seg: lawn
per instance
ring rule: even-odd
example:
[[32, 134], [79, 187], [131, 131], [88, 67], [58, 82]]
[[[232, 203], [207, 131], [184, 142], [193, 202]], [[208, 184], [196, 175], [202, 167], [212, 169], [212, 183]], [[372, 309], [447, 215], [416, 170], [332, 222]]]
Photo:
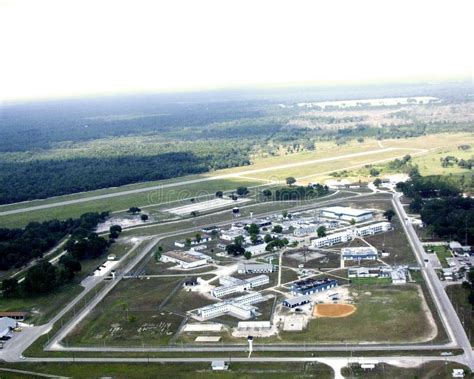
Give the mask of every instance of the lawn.
[[474, 322], [473, 308], [469, 301], [469, 289], [463, 288], [462, 285], [451, 285], [446, 287], [446, 291], [463, 325], [468, 337], [471, 341], [471, 345], [474, 345], [474, 332], [473, 334]]
[[96, 345], [133, 346], [167, 344], [175, 333], [183, 320], [182, 316], [169, 310], [167, 305], [175, 290], [180, 291], [182, 278], [153, 278], [151, 279], [132, 279], [122, 280], [112, 291], [73, 331], [67, 338], [67, 344], [72, 345], [81, 345], [92, 346]]
[[351, 284], [354, 286], [366, 286], [371, 285], [369, 286], [386, 285], [390, 285], [391, 283], [391, 278], [351, 278]]
[[446, 258], [452, 258], [452, 254], [451, 253], [446, 246], [429, 246], [429, 249], [433, 250], [436, 254], [442, 266], [442, 267], [446, 268], [449, 267], [448, 262], [447, 264]]
[[[262, 182], [253, 180], [234, 178], [228, 178], [184, 185], [174, 187], [131, 194], [127, 194], [119, 196], [56, 207], [3, 216], [0, 216], [0, 226], [5, 227], [21, 227], [32, 221], [42, 221], [52, 219], [65, 219], [70, 217], [75, 218], [86, 212], [94, 212], [126, 210], [132, 206], [144, 206], [163, 203], [191, 197], [212, 194], [219, 190], [233, 190], [240, 186], [250, 186], [263, 184]], [[0, 207], [0, 212], [8, 210], [6, 207]], [[62, 197], [57, 197], [55, 201], [60, 201]], [[182, 180], [188, 179], [183, 176]]]
[[[322, 379], [328, 379], [333, 377], [333, 370], [328, 366], [317, 362], [305, 363], [296, 362], [248, 363], [231, 363], [228, 371], [218, 373], [211, 370], [210, 361], [200, 363], [105, 363], [101, 364], [93, 363], [24, 363], [3, 365], [5, 367], [45, 374], [64, 376], [81, 379], [88, 379], [108, 377], [117, 379], [134, 378], [140, 379], [151, 378], [187, 378], [206, 379], [210, 377], [229, 378], [268, 378], [285, 379], [290, 376], [315, 377]], [[0, 376], [4, 378], [27, 378], [31, 375], [14, 374], [3, 371]]]
[[404, 342], [416, 342], [425, 339], [430, 332], [429, 324], [422, 306], [422, 301], [416, 285], [392, 286], [384, 286], [376, 287], [372, 285], [365, 286], [361, 285], [350, 289], [357, 309], [356, 313], [344, 318], [320, 318], [312, 320], [304, 332], [280, 332], [281, 340], [291, 342], [340, 343], [385, 342], [397, 343]]

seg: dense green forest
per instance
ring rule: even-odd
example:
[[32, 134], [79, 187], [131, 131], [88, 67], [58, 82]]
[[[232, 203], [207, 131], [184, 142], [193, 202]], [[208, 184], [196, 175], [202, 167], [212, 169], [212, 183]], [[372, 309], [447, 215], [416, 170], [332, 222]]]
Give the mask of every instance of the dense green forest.
[[[301, 100], [319, 100], [354, 96], [401, 95], [409, 93], [413, 96], [431, 94], [443, 96], [445, 102], [456, 101], [465, 97], [465, 88], [429, 88], [425, 86], [396, 86], [392, 88], [356, 88], [342, 89], [324, 88], [287, 91], [235, 92], [230, 91], [193, 94], [123, 96], [76, 100], [50, 101], [0, 105], [0, 204], [29, 200], [145, 181], [163, 179], [249, 164], [256, 153], [275, 154], [282, 148], [290, 152], [314, 149], [318, 141], [331, 139], [342, 145], [349, 140], [369, 137], [382, 138], [404, 138], [445, 131], [470, 131], [471, 124], [463, 122], [445, 122], [421, 121], [406, 115], [398, 115], [395, 108], [393, 114], [405, 122], [398, 124], [376, 126], [367, 123], [364, 117], [308, 115], [305, 109], [297, 107], [280, 107], [280, 102], [292, 103]], [[291, 124], [295, 119], [322, 122], [326, 127], [308, 127]], [[333, 124], [341, 124], [347, 126], [332, 128]]]
[[44, 258], [27, 270], [23, 281], [18, 281], [16, 277], [3, 280], [1, 289], [3, 297], [24, 297], [47, 293], [73, 280], [76, 273], [82, 271], [80, 261], [99, 257], [105, 253], [111, 242], [99, 236], [93, 232], [98, 223], [104, 221], [108, 216], [108, 212], [102, 213], [85, 213], [78, 219], [71, 219], [64, 221], [53, 220], [41, 223], [30, 223], [23, 229], [0, 229], [0, 270], [6, 270], [12, 267], [21, 267], [34, 258], [41, 258], [45, 252], [57, 244], [59, 240], [71, 234], [65, 246], [67, 253], [60, 258], [57, 265], [53, 265]]
[[411, 198], [410, 208], [412, 211], [420, 213], [422, 221], [426, 224], [430, 231], [439, 237], [444, 239], [461, 241], [467, 244], [474, 244], [474, 199], [460, 196], [461, 190], [452, 183], [445, 177], [422, 177], [412, 172], [411, 180], [405, 183], [398, 183], [397, 186], [405, 195]]
[[0, 228], [0, 270], [7, 270], [13, 267], [18, 268], [22, 267], [33, 258], [41, 258], [43, 254], [52, 248], [63, 238], [69, 234], [76, 236], [76, 238], [83, 238], [89, 235], [99, 222], [103, 221], [108, 217], [108, 213], [87, 213], [83, 215], [78, 219], [69, 219], [64, 221], [54, 220], [47, 221], [40, 223], [34, 222], [30, 223], [23, 229], [14, 229]]

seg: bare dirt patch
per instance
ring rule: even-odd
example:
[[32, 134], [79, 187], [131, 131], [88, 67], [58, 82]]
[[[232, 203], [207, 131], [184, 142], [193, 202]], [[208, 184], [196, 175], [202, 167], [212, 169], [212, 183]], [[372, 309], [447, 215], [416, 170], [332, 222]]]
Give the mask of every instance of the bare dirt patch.
[[328, 317], [333, 318], [346, 317], [356, 312], [357, 308], [351, 304], [317, 304], [314, 308], [313, 312], [313, 316], [318, 317]]

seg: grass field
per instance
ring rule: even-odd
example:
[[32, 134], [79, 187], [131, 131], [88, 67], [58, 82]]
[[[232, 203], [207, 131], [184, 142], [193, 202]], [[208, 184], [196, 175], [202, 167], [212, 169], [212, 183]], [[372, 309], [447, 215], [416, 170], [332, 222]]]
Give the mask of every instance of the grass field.
[[[83, 345], [90, 346], [99, 345], [134, 346], [167, 344], [175, 333], [184, 318], [184, 305], [191, 307], [194, 303], [198, 306], [210, 304], [211, 301], [200, 300], [193, 294], [181, 291], [181, 282], [183, 278], [172, 278], [133, 279], [123, 280], [111, 292], [73, 331], [67, 338], [67, 343], [73, 345]], [[175, 290], [180, 291], [174, 296]]]
[[473, 308], [469, 301], [469, 289], [463, 288], [462, 285], [451, 285], [446, 287], [446, 291], [463, 325], [468, 337], [471, 341], [471, 345], [474, 345], [474, 335], [473, 331], [474, 325], [474, 319]]
[[[430, 332], [430, 327], [422, 306], [422, 300], [419, 295], [417, 287], [412, 285], [404, 286], [357, 286], [351, 290], [357, 310], [354, 314], [344, 318], [321, 318], [311, 321], [304, 332], [281, 332], [281, 340], [285, 341], [328, 342], [340, 343], [353, 342], [413, 342], [423, 340]], [[409, 325], [405, 320], [410, 320]]]
[[430, 361], [418, 367], [398, 367], [384, 363], [380, 363], [376, 365], [375, 369], [371, 370], [362, 370], [359, 364], [352, 364], [345, 367], [341, 370], [344, 377], [352, 378], [403, 379], [411, 378], [415, 379], [445, 379], [452, 378], [452, 370], [458, 368], [464, 369], [466, 374], [465, 378], [472, 378], [469, 368], [463, 365], [456, 363], [437, 361]]
[[[448, 152], [456, 152], [457, 146], [463, 143], [474, 143], [474, 137], [470, 134], [442, 134], [406, 139], [386, 140], [382, 141], [383, 147], [379, 146], [377, 140], [367, 140], [362, 143], [353, 141], [339, 147], [333, 142], [319, 142], [315, 151], [308, 151], [284, 155], [254, 158], [252, 165], [217, 171], [199, 176], [190, 176], [162, 181], [134, 184], [126, 186], [99, 190], [16, 204], [1, 206], [0, 211], [5, 211], [30, 206], [49, 204], [60, 201], [84, 198], [127, 190], [145, 188], [162, 184], [174, 183], [186, 180], [225, 174], [239, 174], [249, 170], [271, 168], [276, 165], [302, 162], [310, 160], [335, 157], [349, 154], [373, 151], [385, 148], [401, 148], [396, 150], [350, 158], [343, 158], [333, 161], [246, 175], [241, 178], [230, 178], [169, 188], [165, 190], [153, 190], [135, 194], [124, 195], [112, 198], [93, 200], [83, 203], [5, 216], [0, 216], [0, 225], [6, 227], [20, 227], [31, 221], [40, 221], [53, 218], [63, 219], [69, 217], [76, 217], [83, 213], [90, 211], [115, 211], [127, 209], [131, 206], [143, 206], [162, 203], [188, 197], [195, 197], [205, 194], [212, 194], [219, 190], [232, 190], [239, 186], [250, 186], [263, 184], [260, 179], [274, 179], [281, 180], [288, 176], [301, 177], [307, 177], [304, 181], [312, 181], [321, 180], [329, 176], [320, 173], [333, 170], [341, 170], [354, 165], [371, 165], [376, 161], [415, 152], [419, 149], [430, 148], [442, 148]], [[431, 167], [439, 162], [439, 156], [433, 157], [428, 156], [425, 161], [420, 161], [420, 168], [423, 174], [430, 173]]]
[[[77, 217], [84, 213], [89, 212], [116, 211], [125, 210], [133, 206], [145, 206], [153, 204], [160, 204], [185, 198], [213, 194], [217, 191], [235, 190], [238, 186], [252, 186], [261, 184], [263, 182], [245, 179], [230, 178], [228, 179], [216, 180], [179, 186], [170, 188], [125, 195], [63, 206], [31, 211], [27, 212], [3, 216], [0, 216], [0, 226], [7, 227], [20, 227], [32, 221], [42, 221], [56, 218], [59, 219], [65, 219], [71, 217]], [[2, 206], [0, 212], [8, 210]], [[58, 201], [62, 198], [58, 197]]]
[[446, 268], [449, 267], [448, 262], [447, 264], [446, 258], [452, 258], [452, 254], [451, 253], [446, 246], [430, 246], [429, 248], [435, 252], [442, 266], [442, 267]]
[[[210, 377], [229, 378], [273, 378], [284, 379], [290, 377], [316, 377], [322, 379], [328, 379], [333, 377], [333, 371], [329, 366], [319, 363], [304, 363], [290, 362], [280, 363], [276, 362], [268, 363], [231, 363], [228, 372], [212, 372], [210, 362], [204, 363], [176, 363], [172, 364], [150, 363], [108, 363], [104, 364], [82, 363], [33, 363], [11, 364], [5, 365], [5, 367], [47, 374], [65, 376], [81, 379], [86, 379], [110, 377], [115, 379], [134, 378], [138, 379], [155, 378], [189, 378], [206, 379]], [[5, 378], [26, 378], [31, 376], [0, 371], [0, 377]]]

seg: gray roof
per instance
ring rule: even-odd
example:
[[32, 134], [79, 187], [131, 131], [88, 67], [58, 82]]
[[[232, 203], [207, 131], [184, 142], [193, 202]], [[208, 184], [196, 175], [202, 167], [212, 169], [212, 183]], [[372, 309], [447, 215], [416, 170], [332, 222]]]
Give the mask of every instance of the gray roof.
[[288, 303], [290, 305], [296, 305], [306, 301], [311, 301], [311, 297], [309, 296], [300, 296], [289, 299], [285, 299], [284, 302]]
[[17, 322], [13, 319], [8, 317], [3, 317], [1, 318], [0, 319], [0, 334], [7, 330], [7, 329], [16, 327]]

